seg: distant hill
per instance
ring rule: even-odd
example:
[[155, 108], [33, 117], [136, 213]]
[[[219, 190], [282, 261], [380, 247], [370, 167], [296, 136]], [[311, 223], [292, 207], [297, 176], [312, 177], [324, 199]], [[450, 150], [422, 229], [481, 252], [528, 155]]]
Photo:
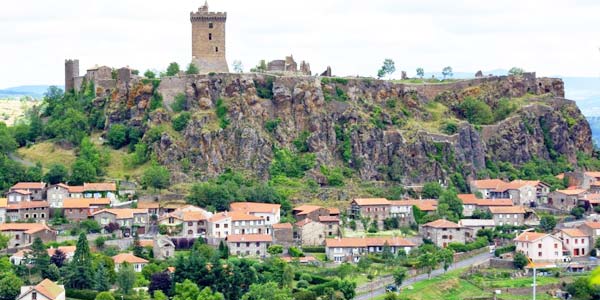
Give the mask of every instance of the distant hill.
[[[4, 89], [0, 89], [0, 99], [12, 99], [24, 97], [28, 96], [37, 99], [42, 99], [49, 87], [49, 85], [28, 85], [24, 86], [11, 87]], [[58, 86], [61, 88], [63, 86]]]

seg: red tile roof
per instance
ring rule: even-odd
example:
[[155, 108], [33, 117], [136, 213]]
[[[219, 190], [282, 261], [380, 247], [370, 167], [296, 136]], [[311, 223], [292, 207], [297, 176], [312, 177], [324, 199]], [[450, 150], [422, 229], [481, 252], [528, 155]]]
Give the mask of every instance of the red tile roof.
[[411, 199], [409, 200], [401, 200], [389, 201], [392, 206], [411, 206], [409, 207], [415, 206], [419, 208], [420, 210], [425, 211], [433, 211], [437, 210], [437, 200], [431, 199], [427, 199], [419, 200], [415, 199]]
[[586, 192], [586, 190], [577, 188], [573, 189], [568, 189], [560, 190], [556, 190], [556, 192], [561, 193], [567, 195], [579, 195]]
[[48, 231], [52, 230], [44, 224], [38, 223], [3, 223], [5, 224], [0, 224], [0, 231], [23, 231], [28, 234], [30, 234], [38, 232], [44, 230], [50, 230]]
[[[34, 290], [43, 295], [47, 298], [50, 299], [57, 299], [61, 294], [65, 292], [65, 289], [54, 282], [48, 279], [45, 279], [39, 283], [35, 286], [31, 287], [30, 291]], [[21, 300], [21, 297], [17, 298]]]
[[390, 201], [384, 198], [355, 198], [354, 201], [357, 205], [362, 206], [385, 205], [390, 205]]
[[323, 208], [322, 206], [312, 205], [303, 205], [296, 207], [292, 210], [294, 211], [296, 215], [305, 215], [317, 210]]
[[116, 219], [129, 219], [133, 218], [134, 214], [146, 214], [148, 213], [147, 209], [104, 209], [93, 213], [94, 216], [101, 213], [108, 213], [116, 215]]
[[9, 192], [10, 193], [17, 193], [23, 195], [31, 195], [32, 193], [28, 191], [20, 189], [14, 189]]
[[16, 189], [44, 189], [46, 186], [47, 185], [43, 182], [20, 182], [11, 187], [11, 190]]
[[89, 208], [90, 206], [97, 205], [110, 205], [110, 199], [106, 198], [67, 198], [63, 200], [63, 208]]
[[497, 206], [495, 207], [489, 207], [490, 212], [493, 214], [525, 214], [526, 212], [523, 206]]
[[68, 189], [69, 193], [83, 193], [84, 191], [84, 186], [69, 186]]
[[115, 183], [84, 183], [83, 187], [85, 192], [90, 191], [98, 191], [113, 192], [117, 190], [116, 185]]
[[319, 216], [319, 218], [318, 218], [320, 222], [332, 222], [339, 223], [340, 219], [336, 216]]
[[590, 221], [586, 221], [588, 222], [583, 223], [587, 226], [593, 229], [600, 229], [600, 222]]
[[159, 202], [147, 201], [138, 201], [137, 204], [137, 208], [154, 209], [158, 209], [159, 207]]
[[246, 202], [234, 202], [230, 204], [230, 211], [237, 211], [251, 213], [275, 213], [279, 212], [281, 205], [279, 204], [262, 203]]
[[499, 186], [501, 186], [505, 184], [505, 182], [499, 179], [487, 179], [483, 180], [475, 180], [471, 181], [471, 185], [475, 186], [478, 189], [495, 189]]
[[443, 219], [439, 219], [422, 225], [424, 227], [443, 228], [460, 228], [461, 226], [456, 223], [446, 220]]
[[272, 236], [267, 234], [235, 234], [231, 235], [228, 235], [226, 239], [227, 239], [228, 242], [272, 242]]
[[577, 228], [564, 228], [560, 231], [572, 237], [589, 237], [589, 235], [588, 235], [581, 230]]
[[274, 229], [292, 229], [293, 227], [291, 223], [279, 223], [277, 224], [273, 224], [272, 227]]
[[514, 239], [514, 241], [521, 242], [532, 242], [550, 235], [545, 233], [541, 233], [528, 231], [529, 232], [524, 232], [522, 233]]
[[128, 253], [122, 253], [112, 257], [113, 260], [115, 264], [120, 264], [124, 262], [131, 263], [129, 264], [138, 263], [148, 263], [148, 260], [132, 255], [134, 254]]
[[23, 201], [25, 202], [20, 202], [15, 204], [11, 204], [7, 205], [7, 209], [15, 210], [16, 209], [38, 208], [42, 208], [49, 207], [49, 203], [46, 201]]

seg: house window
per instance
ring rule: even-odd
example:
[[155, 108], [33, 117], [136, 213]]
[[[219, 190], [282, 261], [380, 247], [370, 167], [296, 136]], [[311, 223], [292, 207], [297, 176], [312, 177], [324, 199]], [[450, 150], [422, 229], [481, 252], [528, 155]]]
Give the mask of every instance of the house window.
[[578, 240], [576, 239], [574, 239], [575, 244], [578, 244]]
[[538, 252], [538, 256], [541, 257], [542, 256], [542, 252]]
[[224, 228], [228, 228], [228, 224], [224, 224]]
[[256, 247], [259, 247], [260, 245], [260, 243], [258, 242], [256, 242]]
[[208, 26], [211, 30], [214, 26], [212, 22], [211, 21], [208, 25]]
[[246, 247], [250, 247], [250, 243], [248, 242], [246, 242]]
[[209, 33], [208, 39], [211, 40], [212, 40], [212, 33]]
[[215, 52], [219, 52], [219, 48], [217, 47], [215, 47]]
[[220, 228], [220, 224], [215, 224], [215, 228]]
[[236, 243], [236, 245], [239, 249], [240, 246], [240, 243], [238, 243], [240, 242]]
[[581, 243], [584, 244], [585, 243], [583, 238], [582, 240], [581, 238]]
[[265, 217], [267, 218], [267, 221], [270, 221], [270, 216]]
[[558, 248], [558, 244], [556, 242], [554, 245], [555, 250], [556, 249]]
[[35, 292], [32, 292], [32, 300], [37, 300], [37, 292], [33, 291]]
[[538, 244], [538, 248], [542, 249], [540, 248], [542, 248], [542, 244], [540, 244], [542, 243]]

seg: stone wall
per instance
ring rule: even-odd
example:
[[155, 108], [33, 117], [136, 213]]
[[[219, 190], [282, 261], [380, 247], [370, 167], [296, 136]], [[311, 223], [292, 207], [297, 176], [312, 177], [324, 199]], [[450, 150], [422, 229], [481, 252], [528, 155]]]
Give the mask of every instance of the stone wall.
[[190, 13], [190, 20], [192, 24], [192, 62], [197, 65], [201, 73], [220, 72], [229, 72], [228, 65], [226, 61], [226, 23], [227, 13], [217, 12], [208, 12], [208, 5], [204, 5], [196, 12]]

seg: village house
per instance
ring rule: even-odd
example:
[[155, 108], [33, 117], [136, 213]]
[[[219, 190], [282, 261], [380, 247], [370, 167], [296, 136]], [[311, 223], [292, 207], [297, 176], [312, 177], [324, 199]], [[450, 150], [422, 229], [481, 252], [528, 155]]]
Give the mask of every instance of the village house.
[[582, 198], [587, 191], [583, 189], [566, 189], [564, 190], [558, 190], [551, 192], [548, 196], [548, 204], [558, 209], [566, 211], [570, 211], [572, 208], [576, 207], [578, 203], [578, 199]]
[[465, 233], [463, 228], [459, 224], [446, 220], [442, 219], [438, 219], [438, 220], [424, 224], [420, 228], [420, 233], [423, 238], [431, 241], [439, 247], [445, 248], [449, 243], [465, 243]]
[[7, 198], [0, 198], [0, 224], [5, 223], [6, 221], [6, 210], [8, 203]]
[[490, 198], [510, 199], [513, 201], [513, 205], [522, 205], [529, 206], [533, 207], [537, 205], [538, 198], [537, 191], [538, 186], [541, 182], [537, 181], [515, 180], [510, 182], [501, 184], [502, 185], [497, 186], [495, 190], [490, 190]]
[[309, 246], [314, 246], [323, 245], [325, 241], [326, 236], [325, 235], [326, 225], [320, 222], [313, 221], [308, 218], [306, 218], [301, 221], [295, 223], [294, 239], [298, 241], [299, 244]]
[[82, 186], [69, 186], [68, 188], [69, 196], [67, 197], [72, 198], [83, 198], [84, 196], [84, 187]]
[[514, 239], [516, 248], [516, 252], [520, 252], [524, 254], [535, 262], [539, 261], [554, 262], [559, 262], [563, 260], [563, 243], [559, 238], [549, 234], [528, 231], [522, 233]]
[[27, 201], [25, 202], [15, 203], [11, 204], [9, 203], [6, 208], [6, 218], [12, 222], [23, 221], [33, 221], [37, 223], [46, 223], [49, 218], [49, 206], [48, 202], [44, 201]]
[[[9, 202], [32, 201], [41, 201], [46, 199], [45, 188], [46, 190], [46, 183], [42, 182], [19, 182], [11, 187], [8, 194]], [[13, 198], [11, 200], [12, 192], [20, 191], [16, 194], [23, 194], [20, 192], [28, 192], [29, 200]]]
[[482, 180], [472, 180], [470, 183], [470, 189], [474, 195], [478, 192], [481, 193], [482, 198], [486, 198], [487, 199], [491, 198], [491, 193], [495, 191], [500, 186], [504, 185], [506, 183], [499, 179], [486, 179]]
[[66, 300], [65, 294], [66, 296], [64, 285], [59, 285], [52, 281], [48, 279], [41, 280], [41, 282], [34, 286], [22, 286], [20, 289], [20, 293], [16, 300]]
[[581, 230], [577, 228], [563, 228], [557, 232], [556, 236], [563, 241], [563, 246], [564, 250], [568, 251], [570, 256], [574, 257], [587, 256], [590, 254], [591, 247], [590, 238], [588, 234]]
[[83, 198], [109, 198], [113, 204], [117, 199], [117, 188], [116, 183], [84, 183], [83, 188]]
[[214, 241], [209, 241], [208, 244], [218, 244], [220, 240], [226, 238], [230, 234], [231, 230], [231, 218], [228, 214], [228, 212], [222, 212], [214, 215], [208, 220], [208, 232], [207, 236], [213, 239], [217, 239]]
[[490, 207], [503, 206], [512, 206], [513, 204], [512, 199], [479, 199], [473, 194], [459, 194], [458, 197], [463, 204], [463, 216], [468, 217], [473, 216], [473, 213], [477, 211], [485, 212], [489, 210]]
[[287, 248], [294, 245], [294, 234], [293, 225], [290, 223], [280, 223], [272, 225], [273, 237], [273, 243], [276, 244], [281, 245]]
[[339, 235], [340, 233], [340, 221], [339, 217], [335, 216], [320, 216], [318, 220], [320, 223], [324, 224], [325, 228], [325, 235], [328, 237], [334, 237]]
[[330, 209], [321, 206], [313, 205], [302, 205], [294, 208], [292, 212], [296, 221], [301, 221], [308, 218], [314, 221], [318, 221], [321, 216], [332, 216]]
[[87, 220], [95, 212], [110, 207], [110, 199], [106, 198], [67, 198], [63, 200], [63, 205], [62, 205], [64, 217], [68, 220], [78, 222], [83, 220]]
[[0, 233], [8, 236], [9, 238], [8, 248], [14, 248], [28, 245], [32, 243], [36, 237], [40, 237], [45, 242], [51, 242], [56, 240], [56, 232], [52, 230], [44, 224], [36, 223], [5, 223], [0, 225]]
[[586, 221], [578, 227], [581, 231], [583, 231], [586, 235], [590, 237], [590, 245], [594, 246], [597, 240], [600, 235], [600, 222], [592, 221]]
[[233, 212], [242, 213], [262, 218], [265, 222], [265, 224], [270, 225], [275, 224], [280, 222], [281, 208], [280, 204], [261, 203], [247, 202], [234, 202], [230, 204], [230, 211]]
[[112, 257], [113, 260], [115, 265], [115, 272], [118, 272], [119, 269], [123, 263], [127, 263], [133, 266], [134, 271], [137, 272], [141, 272], [142, 270], [149, 262], [148, 260], [138, 257], [130, 253], [122, 253]]
[[160, 235], [156, 235], [153, 240], [152, 246], [154, 259], [163, 260], [170, 258], [170, 257], [174, 257], [175, 253], [175, 246], [173, 242], [168, 238]]
[[582, 207], [587, 211], [590, 212], [595, 212], [596, 206], [597, 208], [600, 204], [600, 193], [593, 193], [587, 194], [587, 193], [582, 196], [582, 197], [578, 199], [578, 203], [577, 206]]
[[226, 239], [230, 254], [240, 256], [247, 256], [266, 257], [268, 254], [267, 250], [272, 243], [272, 236], [268, 234], [229, 234]]
[[143, 234], [146, 232], [149, 221], [148, 211], [145, 209], [103, 209], [92, 214], [93, 218], [103, 227], [107, 226], [111, 223], [115, 223], [118, 224], [119, 228], [123, 228], [123, 233], [127, 236], [131, 234], [135, 229], [138, 234]]
[[493, 219], [497, 227], [498, 226], [508, 225], [519, 226], [524, 225], [525, 221], [525, 216], [526, 210], [521, 206], [500, 206], [496, 207], [490, 207], [489, 209], [493, 217]]
[[477, 238], [477, 231], [485, 229], [492, 229], [496, 226], [494, 220], [486, 219], [461, 219], [457, 224], [464, 228], [465, 232], [465, 241], [471, 241]]
[[389, 201], [390, 205], [389, 210], [390, 217], [397, 218], [400, 224], [405, 225], [409, 225], [410, 223], [414, 223], [413, 206], [426, 213], [434, 213], [437, 209], [437, 200], [429, 199], [418, 200], [414, 199], [408, 200], [399, 200]]
[[384, 198], [356, 198], [351, 202], [350, 209], [350, 216], [354, 219], [359, 220], [357, 219], [365, 218], [376, 221], [382, 221], [386, 219], [390, 216], [390, 201]]
[[[56, 248], [48, 248], [47, 251], [48, 255], [51, 257], [58, 251], [64, 252], [65, 257], [65, 261], [68, 262], [72, 259], [76, 250], [76, 246], [60, 246]], [[13, 254], [10, 258], [10, 262], [14, 265], [20, 265], [26, 263], [31, 252], [31, 249], [22, 249]]]
[[62, 183], [51, 185], [46, 188], [46, 196], [48, 201], [51, 208], [62, 208], [64, 199], [69, 198], [69, 186]]
[[382, 253], [387, 245], [388, 246], [392, 254], [396, 255], [400, 250], [407, 254], [417, 245], [405, 239], [397, 237], [385, 237], [363, 238], [338, 238], [326, 239], [325, 243], [326, 249], [326, 255], [329, 260], [337, 263], [348, 262], [358, 262], [362, 256], [371, 253]]
[[164, 215], [158, 219], [158, 225], [166, 227], [169, 234], [174, 234], [178, 233], [182, 236], [193, 237], [198, 237], [200, 236], [205, 237], [207, 232], [208, 220], [213, 214], [201, 208], [189, 205], [190, 206], [184, 206], [179, 208], [173, 212]]
[[33, 200], [31, 192], [24, 190], [20, 190], [16, 189], [18, 190], [12, 190], [7, 193], [8, 202], [14, 204], [20, 203], [23, 202], [29, 202]]
[[159, 216], [159, 211], [160, 207], [159, 206], [159, 202], [151, 201], [138, 201], [137, 204], [137, 208], [140, 209], [147, 209], [149, 214], [152, 216]]

